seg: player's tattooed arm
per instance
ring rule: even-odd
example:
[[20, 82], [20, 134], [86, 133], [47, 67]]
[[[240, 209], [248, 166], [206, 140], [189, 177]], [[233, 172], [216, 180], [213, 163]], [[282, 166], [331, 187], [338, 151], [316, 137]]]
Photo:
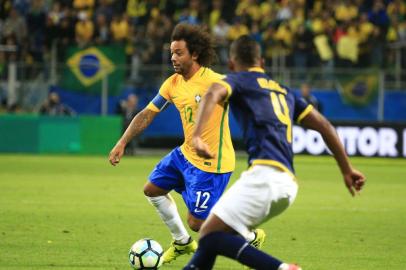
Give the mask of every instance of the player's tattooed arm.
[[133, 138], [138, 135], [146, 129], [151, 123], [155, 117], [158, 113], [151, 110], [147, 108], [145, 108], [135, 116], [132, 120], [130, 124], [121, 138], [119, 142], [126, 144]]
[[135, 116], [132, 120], [130, 124], [122, 136], [111, 151], [109, 155], [109, 162], [114, 166], [119, 163], [122, 156], [123, 156], [125, 147], [130, 140], [139, 134], [148, 127], [155, 117], [159, 112], [155, 112], [147, 108], [145, 108]]

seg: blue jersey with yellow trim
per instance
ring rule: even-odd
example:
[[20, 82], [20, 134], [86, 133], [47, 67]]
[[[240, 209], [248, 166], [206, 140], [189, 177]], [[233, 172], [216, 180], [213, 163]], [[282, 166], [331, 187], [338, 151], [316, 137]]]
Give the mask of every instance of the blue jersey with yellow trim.
[[228, 74], [221, 84], [225, 86], [229, 93], [229, 101], [231, 110], [238, 122], [243, 132], [243, 137], [249, 157], [249, 165], [263, 164], [275, 166], [283, 170], [294, 174], [293, 161], [292, 138], [292, 122], [295, 121], [299, 122], [312, 110], [312, 106], [307, 103], [304, 99], [292, 92], [289, 88], [282, 86], [267, 76], [261, 68], [252, 68], [248, 71], [240, 72]]

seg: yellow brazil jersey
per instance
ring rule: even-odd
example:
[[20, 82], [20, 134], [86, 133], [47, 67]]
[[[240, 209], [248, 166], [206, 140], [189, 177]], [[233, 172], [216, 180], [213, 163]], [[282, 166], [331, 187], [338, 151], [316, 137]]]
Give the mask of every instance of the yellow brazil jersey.
[[235, 166], [235, 156], [229, 129], [228, 112], [228, 106], [216, 105], [215, 109], [209, 120], [209, 125], [206, 125], [202, 133], [202, 139], [209, 145], [210, 149], [215, 155], [215, 159], [203, 159], [197, 155], [192, 144], [192, 137], [194, 130], [198, 107], [201, 100], [212, 83], [220, 80], [224, 77], [208, 68], [201, 67], [189, 80], [185, 81], [182, 75], [175, 74], [168, 78], [162, 85], [157, 96], [148, 104], [147, 108], [153, 111], [160, 112], [168, 102], [174, 104], [180, 114], [183, 127], [184, 135], [185, 140], [181, 147], [182, 152], [189, 162], [190, 162], [196, 167], [207, 172], [220, 173], [224, 173], [233, 171]]

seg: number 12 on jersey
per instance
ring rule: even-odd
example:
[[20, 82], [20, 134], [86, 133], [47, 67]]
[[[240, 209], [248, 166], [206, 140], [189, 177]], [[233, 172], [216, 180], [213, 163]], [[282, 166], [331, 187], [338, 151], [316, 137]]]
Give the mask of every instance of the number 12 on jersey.
[[194, 124], [193, 117], [193, 111], [192, 107], [188, 106], [184, 107], [184, 116], [186, 123], [190, 123]]

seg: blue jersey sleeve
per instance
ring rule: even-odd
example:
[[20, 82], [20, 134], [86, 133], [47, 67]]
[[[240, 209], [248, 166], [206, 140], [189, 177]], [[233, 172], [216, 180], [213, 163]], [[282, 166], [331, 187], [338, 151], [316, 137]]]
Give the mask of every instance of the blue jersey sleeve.
[[313, 106], [309, 104], [308, 103], [300, 94], [296, 93], [294, 93], [294, 113], [293, 117], [296, 122], [300, 123], [303, 118], [309, 113], [313, 110]]
[[228, 94], [228, 99], [232, 94], [232, 93], [238, 90], [238, 81], [239, 83], [238, 76], [235, 74], [227, 74], [225, 78], [224, 77], [223, 82], [222, 84], [227, 88]]
[[229, 84], [233, 91], [236, 87], [238, 82], [237, 77], [235, 74], [227, 74], [225, 78], [223, 80]]

